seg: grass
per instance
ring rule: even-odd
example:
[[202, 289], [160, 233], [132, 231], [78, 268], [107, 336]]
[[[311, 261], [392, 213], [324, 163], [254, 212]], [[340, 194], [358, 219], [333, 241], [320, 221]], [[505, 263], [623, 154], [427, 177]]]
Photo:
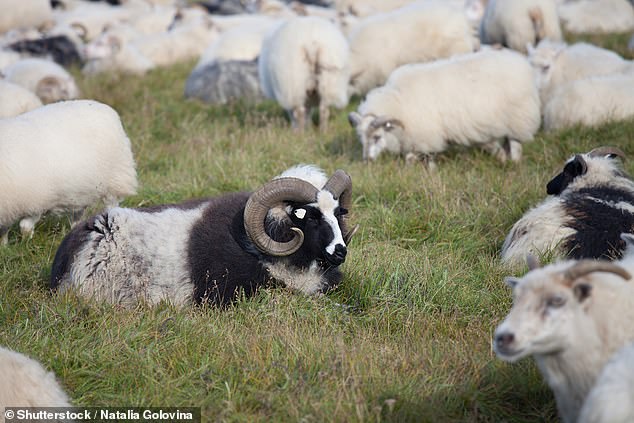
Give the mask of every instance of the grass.
[[[528, 422], [556, 420], [553, 396], [530, 359], [510, 365], [496, 359], [490, 347], [491, 333], [510, 308], [511, 298], [501, 278], [524, 270], [504, 268], [499, 261], [499, 250], [509, 228], [527, 209], [545, 196], [545, 185], [570, 154], [612, 144], [631, 154], [634, 121], [610, 124], [597, 128], [576, 128], [552, 134], [540, 133], [526, 148], [522, 163], [502, 165], [478, 150], [452, 150], [439, 159], [436, 173], [394, 157], [384, 157], [372, 165], [361, 162], [361, 148], [347, 122], [346, 111], [335, 113], [328, 133], [294, 134], [276, 103], [214, 107], [182, 99], [183, 84], [193, 63], [153, 71], [144, 78], [108, 74], [90, 79], [77, 76], [84, 95], [112, 105], [120, 114], [133, 145], [140, 181], [140, 193], [125, 200], [124, 206], [137, 207], [254, 188], [296, 163], [315, 163], [330, 172], [342, 167], [352, 175], [354, 187], [351, 221], [361, 225], [343, 268], [346, 277], [340, 287], [326, 297], [309, 298], [280, 289], [262, 291], [254, 298], [244, 299], [226, 310], [196, 307], [177, 309], [165, 304], [126, 310], [48, 291], [47, 280], [55, 250], [69, 229], [68, 217], [47, 217], [38, 224], [32, 240], [21, 240], [14, 226], [9, 247], [0, 249], [0, 344], [34, 356], [55, 372], [75, 404], [87, 406], [201, 406], [204, 421], [255, 422], [259, 421], [344, 422]], [[625, 51], [626, 36], [590, 38]]]

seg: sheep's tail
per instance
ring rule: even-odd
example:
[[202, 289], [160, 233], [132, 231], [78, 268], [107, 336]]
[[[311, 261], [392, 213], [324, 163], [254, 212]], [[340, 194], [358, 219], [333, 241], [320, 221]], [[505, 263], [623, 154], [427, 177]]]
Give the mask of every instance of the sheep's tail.
[[547, 37], [546, 36], [544, 25], [544, 19], [542, 11], [539, 7], [534, 7], [528, 10], [528, 14], [533, 26], [535, 37], [535, 46], [543, 39]]

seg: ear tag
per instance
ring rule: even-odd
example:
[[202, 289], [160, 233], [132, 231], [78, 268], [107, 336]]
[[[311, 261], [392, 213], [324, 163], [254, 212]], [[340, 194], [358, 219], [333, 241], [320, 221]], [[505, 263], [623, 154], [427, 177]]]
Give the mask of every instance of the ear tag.
[[306, 210], [301, 208], [300, 209], [296, 209], [294, 212], [295, 216], [300, 219], [304, 219], [304, 218], [306, 214]]

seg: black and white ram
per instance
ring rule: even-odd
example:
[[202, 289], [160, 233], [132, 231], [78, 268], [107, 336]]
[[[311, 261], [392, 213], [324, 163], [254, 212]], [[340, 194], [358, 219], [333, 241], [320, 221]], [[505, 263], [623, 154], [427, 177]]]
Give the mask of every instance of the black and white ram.
[[620, 257], [626, 245], [620, 237], [621, 233], [634, 233], [634, 181], [622, 170], [618, 158], [624, 159], [625, 155], [621, 150], [611, 147], [601, 147], [584, 154], [577, 154], [567, 161], [562, 172], [553, 178], [547, 185], [547, 193], [551, 195], [540, 204], [527, 212], [515, 224], [506, 238], [502, 250], [502, 260], [507, 263], [522, 264], [528, 254], [544, 254], [550, 252], [559, 257], [616, 259]]
[[303, 165], [291, 168], [253, 193], [243, 192], [226, 194], [215, 198], [195, 200], [179, 204], [136, 209], [113, 208], [78, 225], [63, 240], [56, 254], [52, 268], [51, 287], [60, 291], [73, 288], [81, 295], [126, 306], [133, 306], [140, 302], [152, 304], [165, 300], [178, 305], [193, 303], [230, 304], [243, 289], [245, 296], [252, 296], [258, 287], [280, 284], [308, 295], [325, 292], [339, 283], [342, 277], [339, 267], [345, 260], [348, 243], [355, 230], [348, 231], [345, 217], [351, 205], [351, 177], [342, 170], [337, 170], [330, 179], [317, 167]]

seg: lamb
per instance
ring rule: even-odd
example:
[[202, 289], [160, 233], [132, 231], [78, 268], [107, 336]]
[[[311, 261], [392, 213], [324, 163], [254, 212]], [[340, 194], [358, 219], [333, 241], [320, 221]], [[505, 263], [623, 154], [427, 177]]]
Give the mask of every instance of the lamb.
[[429, 63], [405, 65], [393, 72], [385, 85], [370, 91], [358, 110], [349, 114], [350, 124], [355, 128], [359, 140], [363, 146], [363, 160], [375, 160], [383, 151], [405, 155], [408, 161], [423, 155], [428, 159], [433, 159], [429, 155], [445, 151], [451, 143], [467, 146], [478, 145], [490, 152], [500, 160], [520, 161], [523, 142], [530, 141], [540, 127], [540, 103], [531, 68], [524, 56], [510, 50], [496, 50], [490, 49]]
[[68, 100], [78, 98], [80, 94], [79, 90], [72, 75], [62, 67], [56, 63], [49, 60], [34, 58], [29, 58], [21, 60], [10, 65], [3, 69], [6, 80], [22, 86], [33, 92], [41, 99], [43, 103], [50, 103], [61, 100]]
[[576, 154], [567, 161], [562, 171], [547, 184], [547, 194], [552, 195], [523, 215], [513, 226], [506, 238], [501, 253], [502, 261], [510, 265], [517, 265], [522, 263], [527, 254], [551, 254], [555, 257], [612, 259], [620, 257], [626, 246], [620, 237], [620, 233], [634, 233], [634, 182], [621, 168], [617, 158], [624, 158], [625, 154], [619, 149], [612, 147], [601, 147], [584, 154]]
[[0, 79], [0, 119], [15, 116], [42, 106], [42, 103], [36, 95], [30, 91], [18, 85]]
[[632, 406], [634, 402], [634, 342], [624, 347], [611, 357], [609, 362], [605, 365], [596, 382], [587, 396], [581, 409], [578, 423], [626, 423], [634, 421], [634, 410]]
[[3, 411], [0, 421], [4, 423], [4, 407], [71, 407], [70, 400], [56, 379], [55, 374], [46, 370], [39, 362], [22, 354], [0, 346], [0, 374], [2, 374], [3, 382], [0, 386], [0, 407]]
[[543, 39], [547, 38], [553, 41], [562, 41], [562, 36], [555, 0], [489, 0], [480, 27], [480, 37], [482, 42], [486, 44], [494, 44], [498, 43], [523, 53], [527, 52], [527, 45], [536, 45]]
[[[431, 61], [462, 53], [474, 52], [480, 45], [462, 9], [434, 1], [423, 1], [386, 13], [367, 18], [353, 27], [349, 36], [350, 46], [350, 94], [363, 95], [373, 88], [383, 85], [393, 70], [404, 64]], [[380, 44], [381, 48], [380, 60], [377, 60], [377, 48]]]
[[628, 32], [634, 30], [634, 10], [631, 3], [627, 0], [579, 0], [564, 2], [558, 6], [558, 12], [563, 26], [566, 31], [573, 33], [605, 33]]
[[528, 46], [529, 61], [535, 70], [542, 105], [546, 104], [552, 98], [555, 91], [564, 85], [577, 80], [593, 76], [634, 73], [634, 67], [630, 61], [624, 59], [615, 52], [586, 43], [581, 42], [569, 45], [563, 42], [555, 42], [545, 39], [540, 42], [535, 48]]
[[229, 305], [240, 295], [251, 296], [261, 287], [278, 283], [309, 295], [325, 292], [341, 281], [339, 266], [345, 261], [347, 246], [354, 231], [348, 231], [345, 216], [351, 205], [351, 177], [341, 170], [336, 171], [329, 180], [319, 168], [304, 165], [291, 168], [253, 193], [246, 192], [228, 193], [215, 198], [192, 200], [184, 203], [137, 209], [113, 208], [88, 220], [74, 228], [62, 242], [55, 256], [51, 273], [51, 287], [62, 292], [73, 288], [79, 295], [128, 307], [141, 303], [155, 304], [164, 300], [176, 305], [196, 304]]
[[0, 119], [0, 235], [3, 244], [8, 243], [8, 227], [21, 218], [20, 227], [23, 235], [31, 236], [34, 226], [44, 212], [79, 211], [102, 200], [109, 206], [114, 206], [124, 197], [135, 193], [137, 186], [136, 171], [129, 140], [123, 128], [118, 114], [110, 106], [89, 100], [76, 100], [50, 104], [12, 118]]
[[347, 86], [349, 78], [348, 59], [349, 53], [346, 39], [333, 23], [319, 17], [300, 17], [290, 19], [268, 35], [263, 43], [262, 50], [258, 63], [260, 82], [263, 92], [268, 98], [275, 99], [289, 114], [294, 128], [303, 131], [312, 104], [319, 103], [319, 127], [323, 132], [327, 127], [330, 106], [341, 108], [345, 107], [348, 101]]
[[0, 15], [0, 33], [6, 32], [12, 29], [26, 27], [36, 27], [44, 25], [48, 22], [53, 20], [52, 9], [49, 0], [37, 0], [21, 1], [17, 2], [13, 0], [0, 0], [0, 9], [2, 12]]
[[[590, 260], [569, 260], [555, 263], [542, 268], [536, 267], [534, 260], [529, 260], [530, 272], [521, 278], [505, 278], [506, 283], [513, 288], [513, 306], [508, 315], [495, 331], [493, 345], [497, 356], [504, 361], [513, 362], [527, 356], [532, 355], [541, 373], [554, 393], [559, 413], [564, 423], [575, 423], [583, 402], [609, 358], [621, 347], [634, 341], [634, 285], [629, 281], [634, 270], [634, 254], [628, 254], [620, 262], [610, 262]], [[631, 246], [634, 236], [627, 234], [624, 238]]]
[[265, 97], [260, 86], [257, 60], [230, 60], [228, 61], [215, 61], [201, 68], [194, 69], [186, 81], [184, 93], [186, 98], [197, 98], [204, 102], [212, 104], [226, 104], [234, 101], [241, 100], [251, 103], [257, 103], [263, 101]]
[[595, 126], [610, 122], [629, 119], [634, 117], [634, 73], [625, 75], [612, 75], [595, 77], [579, 80], [566, 84], [557, 90], [543, 108], [543, 119], [544, 129], [548, 131], [571, 127], [576, 125]]

